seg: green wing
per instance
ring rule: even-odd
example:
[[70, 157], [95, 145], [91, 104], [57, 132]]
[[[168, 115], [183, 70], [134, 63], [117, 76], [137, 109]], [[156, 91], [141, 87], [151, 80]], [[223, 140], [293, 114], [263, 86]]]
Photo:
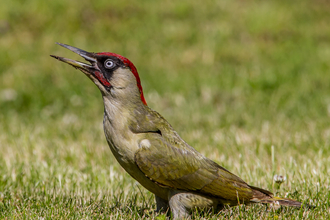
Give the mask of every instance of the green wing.
[[[238, 197], [241, 202], [248, 201], [252, 198], [253, 194], [252, 190], [245, 182], [235, 175], [231, 173], [214, 162], [206, 158], [184, 142], [178, 143], [177, 141], [178, 147], [168, 143], [161, 135], [153, 133], [146, 134], [146, 139], [140, 140], [140, 148], [135, 155], [135, 162], [144, 174], [149, 178], [162, 186], [182, 190], [193, 191], [227, 200], [236, 201]], [[182, 145], [188, 145], [183, 148]]]

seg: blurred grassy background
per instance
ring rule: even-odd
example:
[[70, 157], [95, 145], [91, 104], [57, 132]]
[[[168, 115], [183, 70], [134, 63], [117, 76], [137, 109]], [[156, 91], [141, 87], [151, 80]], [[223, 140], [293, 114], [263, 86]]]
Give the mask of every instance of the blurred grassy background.
[[330, 130], [330, 76], [329, 72], [330, 62], [330, 3], [324, 0], [260, 1], [168, 1], [92, 1], [82, 0], [65, 1], [15, 0], [0, 6], [0, 218], [18, 219], [29, 218], [140, 218], [157, 216], [152, 211], [155, 206], [151, 195], [138, 185], [118, 165], [107, 146], [102, 129], [103, 105], [98, 89], [80, 72], [51, 58], [50, 54], [79, 59], [75, 54], [58, 46], [55, 42], [65, 43], [89, 51], [97, 52], [106, 51], [117, 53], [129, 58], [139, 71], [148, 105], [162, 114], [188, 143], [204, 154], [243, 178], [250, 184], [274, 190], [273, 174], [286, 174], [287, 180], [276, 193], [310, 203], [318, 207], [313, 210], [284, 209], [268, 212], [261, 206], [230, 208], [217, 216], [228, 218], [296, 218], [329, 218], [330, 196], [329, 192], [330, 156], [329, 144]]

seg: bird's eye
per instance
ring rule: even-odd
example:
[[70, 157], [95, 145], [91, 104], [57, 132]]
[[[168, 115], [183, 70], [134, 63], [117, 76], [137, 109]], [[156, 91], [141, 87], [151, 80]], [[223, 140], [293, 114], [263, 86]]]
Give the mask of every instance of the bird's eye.
[[108, 69], [110, 69], [114, 67], [115, 65], [114, 61], [110, 60], [112, 59], [108, 59], [104, 62], [104, 66]]

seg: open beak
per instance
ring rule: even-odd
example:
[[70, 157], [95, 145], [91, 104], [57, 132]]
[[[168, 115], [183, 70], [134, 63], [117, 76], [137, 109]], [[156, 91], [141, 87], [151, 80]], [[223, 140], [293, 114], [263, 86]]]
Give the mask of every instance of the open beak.
[[65, 44], [57, 43], [57, 44], [70, 50], [84, 58], [85, 60], [90, 62], [90, 64], [85, 63], [66, 58], [53, 55], [50, 55], [50, 56], [70, 65], [81, 71], [95, 83], [97, 87], [101, 90], [102, 94], [107, 94], [110, 89], [111, 85], [104, 76], [99, 68], [97, 64], [97, 56], [99, 56], [95, 53], [91, 53]]
[[94, 53], [87, 52], [83, 50], [67, 45], [66, 44], [56, 43], [57, 44], [70, 50], [84, 58], [85, 60], [90, 62], [92, 64], [88, 64], [78, 61], [77, 61], [70, 59], [53, 55], [49, 55], [52, 57], [57, 59], [61, 61], [69, 64], [76, 68], [77, 68], [83, 71], [84, 73], [85, 71], [90, 72], [91, 70], [96, 68], [93, 66], [97, 61]]

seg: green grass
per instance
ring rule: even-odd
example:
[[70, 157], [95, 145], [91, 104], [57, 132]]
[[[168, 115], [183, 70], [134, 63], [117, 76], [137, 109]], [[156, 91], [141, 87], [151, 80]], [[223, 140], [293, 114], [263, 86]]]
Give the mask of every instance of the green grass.
[[[148, 105], [161, 113], [190, 145], [239, 176], [250, 184], [271, 190], [280, 196], [285, 196], [315, 205], [316, 209], [303, 209], [283, 208], [276, 210], [260, 205], [232, 207], [214, 215], [196, 211], [193, 216], [197, 219], [209, 218], [242, 219], [330, 219], [330, 199], [329, 187], [330, 163], [330, 41], [329, 16], [330, 4], [325, 0], [311, 1], [303, 0], [283, 1], [187, 1], [76, 1], [23, 1], [8, 1], [0, 6], [0, 219], [121, 219], [166, 218], [154, 213], [155, 205], [152, 195], [133, 180], [116, 162], [107, 145], [102, 131], [103, 105], [98, 89], [80, 72], [48, 56], [52, 54], [78, 59], [76, 55], [54, 43], [64, 43], [94, 52], [107, 51], [115, 52], [127, 57], [134, 63], [139, 71]], [[287, 179], [278, 191], [272, 181], [275, 174], [285, 175]]]

